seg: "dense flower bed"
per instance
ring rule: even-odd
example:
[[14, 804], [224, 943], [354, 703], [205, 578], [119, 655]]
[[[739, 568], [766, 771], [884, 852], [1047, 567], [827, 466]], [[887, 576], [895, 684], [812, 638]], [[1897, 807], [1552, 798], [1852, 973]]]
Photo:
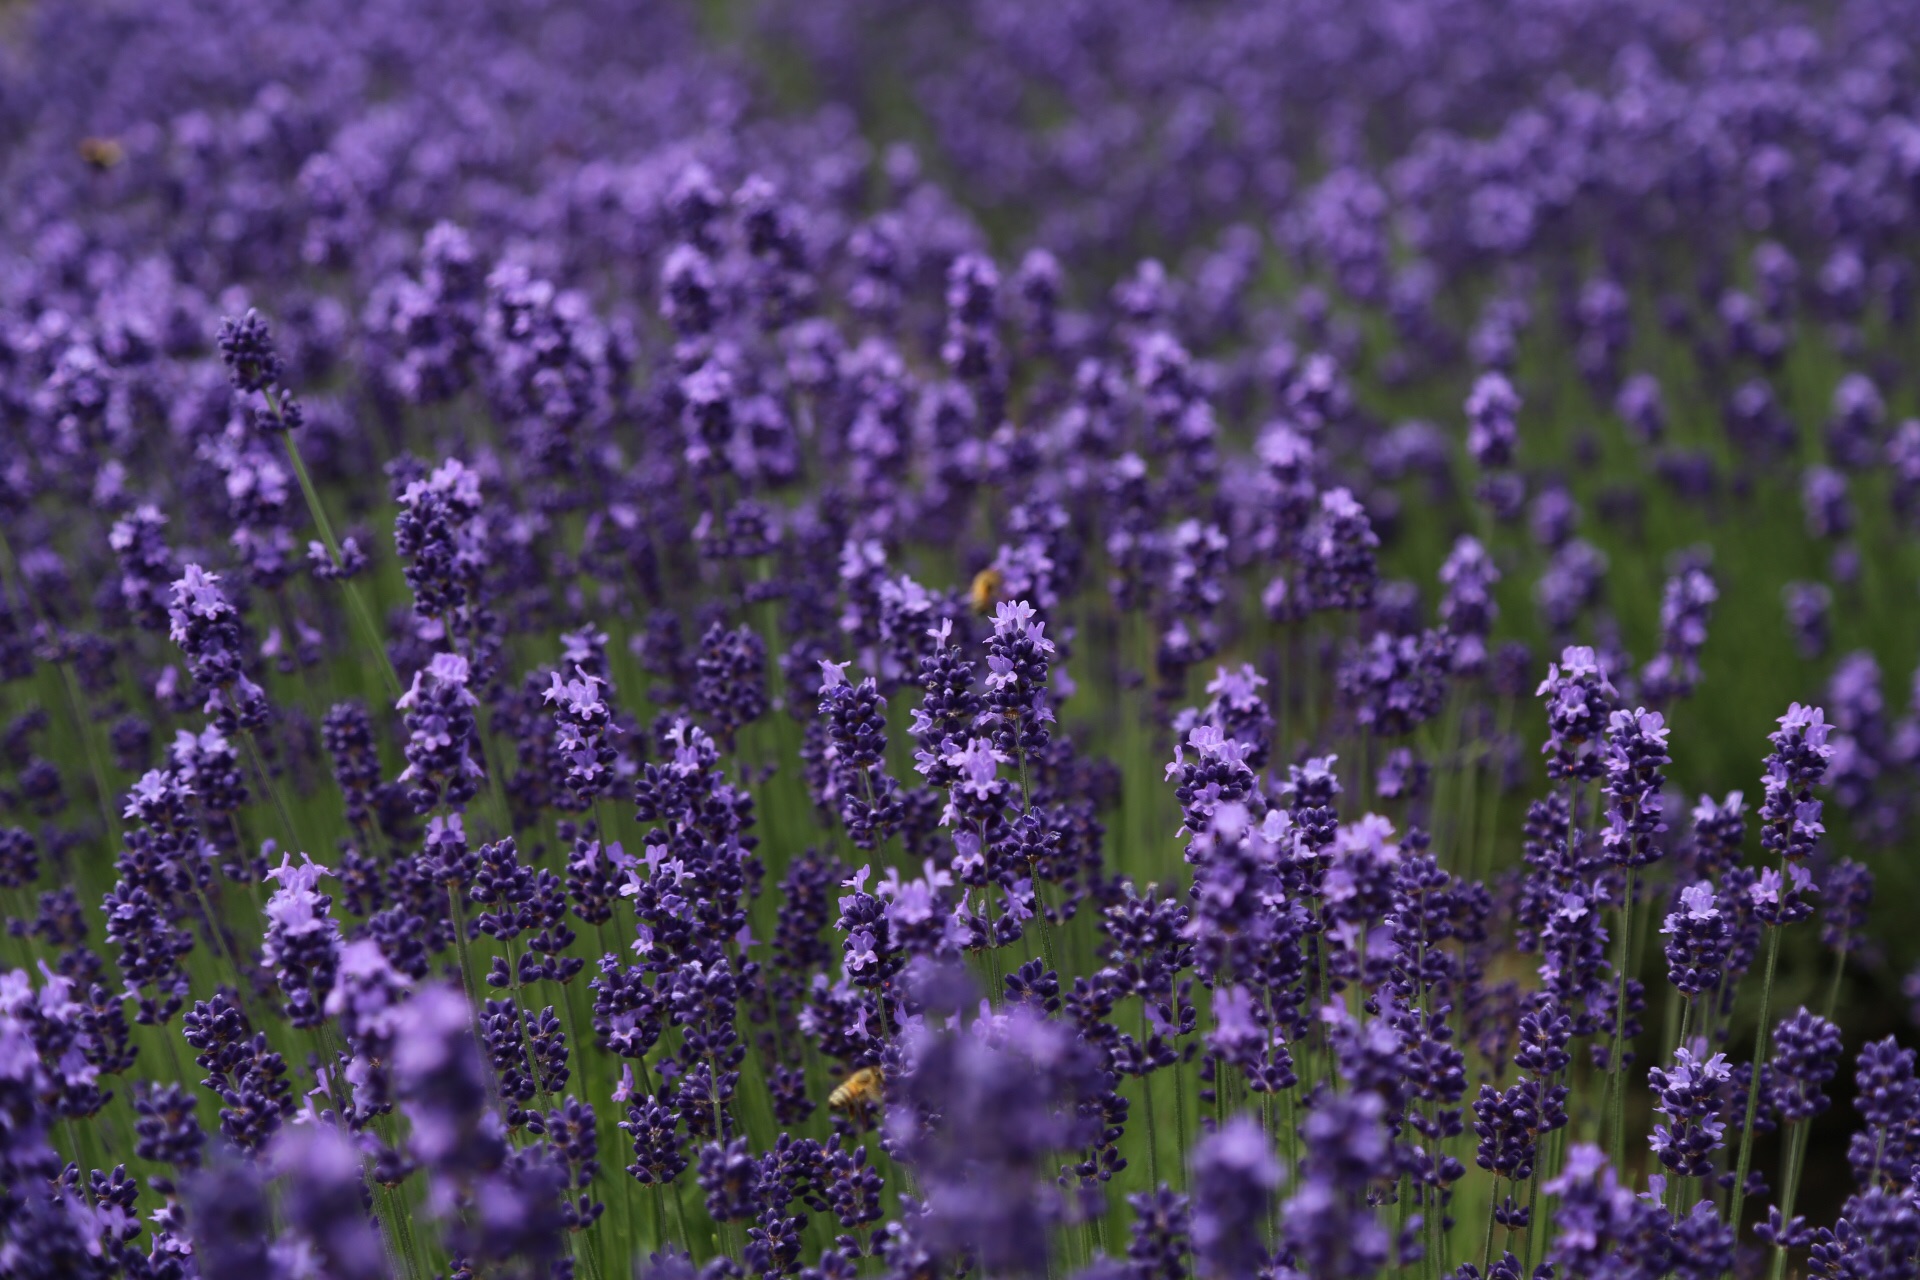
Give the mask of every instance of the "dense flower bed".
[[0, 8], [0, 918], [0, 1275], [40, 1278], [989, 1277], [1543, 1280], [1920, 1276], [1920, 1080], [1904, 1032], [1920, 701], [1886, 689], [1920, 658], [1919, 7], [1569, 1], [797, 0], [678, 5], [161, 1]]

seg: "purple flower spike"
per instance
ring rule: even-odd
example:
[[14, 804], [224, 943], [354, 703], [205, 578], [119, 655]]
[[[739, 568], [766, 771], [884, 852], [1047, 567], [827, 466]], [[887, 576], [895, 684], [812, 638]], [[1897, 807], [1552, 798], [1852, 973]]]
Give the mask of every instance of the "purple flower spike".
[[1830, 728], [1821, 709], [1794, 703], [1778, 721], [1780, 728], [1769, 736], [1775, 750], [1767, 757], [1763, 779], [1765, 795], [1760, 811], [1762, 847], [1784, 858], [1798, 860], [1810, 855], [1824, 831], [1821, 802], [1813, 797], [1812, 787], [1823, 780], [1835, 750], [1828, 742]]
[[1559, 663], [1550, 664], [1548, 673], [1535, 692], [1546, 703], [1549, 737], [1543, 749], [1550, 777], [1592, 781], [1610, 772], [1611, 764], [1602, 740], [1618, 696], [1592, 647], [1571, 646], [1563, 650]]
[[1212, 1280], [1253, 1280], [1266, 1264], [1267, 1256], [1260, 1243], [1272, 1199], [1282, 1180], [1283, 1170], [1260, 1126], [1245, 1116], [1235, 1117], [1196, 1145], [1192, 1156], [1194, 1199], [1192, 1242], [1199, 1274]]
[[199, 564], [187, 564], [182, 577], [172, 584], [169, 637], [182, 649], [196, 683], [207, 691], [206, 712], [226, 728], [256, 730], [266, 723], [268, 710], [264, 692], [244, 673], [243, 650], [239, 615], [220, 586], [220, 576], [205, 571]]
[[417, 812], [425, 814], [442, 805], [460, 806], [475, 795], [485, 772], [472, 753], [476, 729], [473, 709], [479, 702], [468, 686], [470, 667], [464, 656], [443, 652], [415, 675], [411, 687], [395, 704], [404, 714], [409, 736], [406, 745], [407, 766], [398, 781], [411, 785], [411, 795]]
[[1669, 939], [1665, 948], [1670, 980], [1681, 993], [1691, 998], [1706, 990], [1716, 988], [1732, 944], [1732, 936], [1711, 882], [1704, 880], [1680, 891], [1677, 909], [1666, 917], [1661, 930]]
[[1664, 766], [1671, 761], [1666, 752], [1668, 732], [1664, 719], [1659, 712], [1614, 710], [1609, 717], [1605, 754], [1608, 827], [1602, 837], [1602, 846], [1609, 861], [1624, 867], [1644, 867], [1662, 856], [1657, 840], [1667, 829], [1663, 816]]

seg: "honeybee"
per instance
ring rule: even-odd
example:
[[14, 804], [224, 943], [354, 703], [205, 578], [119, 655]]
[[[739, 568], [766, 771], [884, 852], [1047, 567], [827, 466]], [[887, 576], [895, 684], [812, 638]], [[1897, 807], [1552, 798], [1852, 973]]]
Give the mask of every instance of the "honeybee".
[[969, 593], [971, 608], [976, 615], [985, 615], [993, 608], [1003, 584], [1004, 576], [998, 568], [990, 566], [979, 571], [972, 580]]
[[125, 158], [125, 149], [118, 140], [110, 137], [89, 136], [79, 141], [78, 150], [84, 163], [97, 171], [105, 171], [118, 165]]
[[830, 1095], [828, 1101], [830, 1108], [852, 1112], [862, 1111], [882, 1100], [884, 1080], [883, 1072], [879, 1067], [869, 1066], [853, 1071]]

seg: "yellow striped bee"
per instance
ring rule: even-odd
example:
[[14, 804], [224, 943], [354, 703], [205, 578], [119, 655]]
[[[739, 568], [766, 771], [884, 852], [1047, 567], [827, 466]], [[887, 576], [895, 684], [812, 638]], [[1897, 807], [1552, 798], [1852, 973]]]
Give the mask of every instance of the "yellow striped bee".
[[992, 609], [997, 599], [1004, 580], [1002, 572], [996, 567], [990, 566], [979, 571], [973, 578], [969, 593], [971, 608], [976, 615], [985, 615]]
[[117, 166], [125, 157], [125, 150], [122, 144], [114, 138], [90, 136], [82, 139], [77, 146], [82, 160], [90, 167], [100, 172]]
[[828, 1101], [830, 1108], [852, 1112], [863, 1112], [883, 1099], [884, 1075], [879, 1067], [869, 1066], [853, 1071], [830, 1095]]

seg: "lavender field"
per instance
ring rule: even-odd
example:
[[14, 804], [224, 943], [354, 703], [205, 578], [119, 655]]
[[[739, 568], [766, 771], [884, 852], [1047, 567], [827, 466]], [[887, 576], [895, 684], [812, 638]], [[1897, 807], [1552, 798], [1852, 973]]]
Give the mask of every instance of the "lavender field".
[[0, 1278], [7, 1280], [1711, 1280], [1920, 1276], [1920, 354], [1920, 2], [1905, 0], [1051, 0], [296, 0], [0, 3]]

